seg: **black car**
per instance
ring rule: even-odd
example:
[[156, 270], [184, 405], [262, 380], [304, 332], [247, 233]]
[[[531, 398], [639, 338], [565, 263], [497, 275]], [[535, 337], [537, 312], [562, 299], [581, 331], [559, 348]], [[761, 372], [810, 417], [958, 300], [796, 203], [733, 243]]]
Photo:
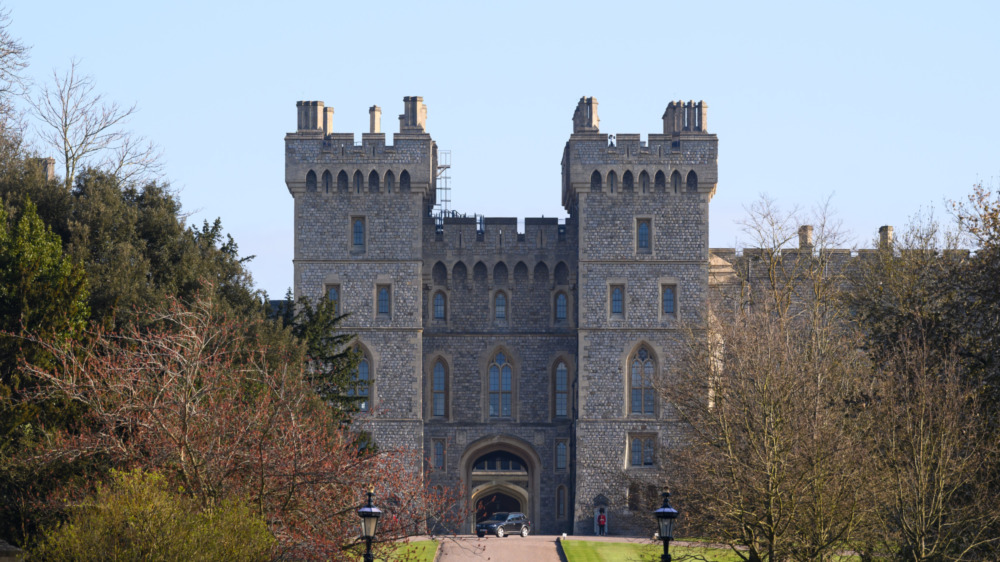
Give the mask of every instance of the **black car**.
[[530, 521], [524, 513], [516, 512], [496, 512], [487, 519], [481, 522], [476, 525], [476, 532], [479, 537], [483, 537], [488, 533], [494, 534], [498, 537], [503, 537], [510, 534], [520, 534], [523, 538], [529, 535], [531, 525]]

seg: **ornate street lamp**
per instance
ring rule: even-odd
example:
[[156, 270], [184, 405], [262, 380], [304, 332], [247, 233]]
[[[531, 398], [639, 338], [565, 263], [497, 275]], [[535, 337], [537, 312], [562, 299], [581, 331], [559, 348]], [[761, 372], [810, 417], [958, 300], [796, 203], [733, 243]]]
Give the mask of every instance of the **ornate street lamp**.
[[367, 504], [359, 508], [357, 513], [361, 520], [362, 536], [366, 542], [366, 551], [364, 557], [364, 562], [374, 562], [374, 558], [371, 547], [374, 538], [376, 533], [377, 524], [382, 512], [379, 508], [374, 506], [372, 502], [373, 490], [371, 487], [367, 493]]
[[671, 562], [671, 557], [669, 553], [669, 543], [673, 538], [673, 529], [674, 523], [680, 513], [669, 505], [669, 488], [663, 494], [663, 505], [654, 512], [659, 526], [659, 537], [664, 543], [664, 553], [661, 558], [661, 562]]

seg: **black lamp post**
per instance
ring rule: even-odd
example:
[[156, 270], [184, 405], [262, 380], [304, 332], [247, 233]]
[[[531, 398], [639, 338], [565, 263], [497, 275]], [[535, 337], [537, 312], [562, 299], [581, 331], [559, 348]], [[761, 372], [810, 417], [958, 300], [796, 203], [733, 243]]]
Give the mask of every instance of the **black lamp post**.
[[680, 513], [669, 505], [669, 498], [670, 494], [669, 489], [662, 494], [663, 498], [663, 505], [654, 512], [659, 526], [659, 537], [664, 543], [664, 553], [661, 558], [661, 562], [671, 562], [671, 557], [669, 553], [669, 543], [673, 538], [673, 529], [674, 523]]
[[376, 531], [378, 521], [381, 514], [381, 510], [373, 505], [372, 501], [373, 493], [373, 489], [369, 489], [367, 493], [367, 504], [359, 508], [357, 514], [361, 518], [362, 536], [366, 542], [366, 551], [364, 557], [364, 562], [374, 562], [374, 558], [371, 547]]

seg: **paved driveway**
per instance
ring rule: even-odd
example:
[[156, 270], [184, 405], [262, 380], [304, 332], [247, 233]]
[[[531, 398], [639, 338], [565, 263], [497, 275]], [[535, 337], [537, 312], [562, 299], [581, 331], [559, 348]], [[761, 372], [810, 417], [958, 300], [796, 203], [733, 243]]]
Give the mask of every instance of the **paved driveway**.
[[560, 562], [561, 558], [558, 552], [555, 535], [545, 536], [530, 535], [524, 538], [516, 535], [500, 538], [489, 536], [479, 538], [472, 536], [462, 536], [451, 538], [442, 538], [438, 559], [452, 561], [468, 560], [477, 561], [504, 562]]

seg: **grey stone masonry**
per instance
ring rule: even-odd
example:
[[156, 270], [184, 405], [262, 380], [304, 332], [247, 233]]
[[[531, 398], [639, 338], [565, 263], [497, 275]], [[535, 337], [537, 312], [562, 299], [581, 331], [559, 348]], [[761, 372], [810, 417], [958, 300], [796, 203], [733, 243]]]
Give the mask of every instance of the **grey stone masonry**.
[[407, 96], [390, 145], [381, 131], [381, 107], [369, 107], [369, 133], [334, 133], [334, 110], [318, 100], [297, 103], [297, 129], [285, 136], [286, 184], [295, 201], [294, 294], [316, 299], [335, 288], [345, 327], [370, 363], [370, 411], [358, 416], [358, 426], [370, 430], [379, 448], [416, 450], [427, 462], [412, 469], [422, 471], [431, 485], [458, 486], [470, 507], [460, 532], [472, 532], [476, 519], [500, 509], [526, 512], [538, 533], [592, 533], [594, 510], [606, 508], [612, 534], [649, 534], [633, 525], [635, 504], [629, 493], [636, 484], [660, 485], [670, 473], [670, 449], [679, 438], [679, 425], [667, 407], [656, 400], [645, 376], [663, 373], [678, 356], [683, 324], [705, 317], [712, 282], [731, 282], [732, 259], [708, 254], [709, 205], [717, 184], [717, 137], [707, 132], [705, 102], [669, 102], [663, 116], [663, 133], [607, 135], [600, 133], [596, 99], [582, 97], [573, 114], [572, 134], [563, 151], [561, 196], [567, 219], [436, 215], [437, 145], [428, 133], [427, 107], [419, 96]]

